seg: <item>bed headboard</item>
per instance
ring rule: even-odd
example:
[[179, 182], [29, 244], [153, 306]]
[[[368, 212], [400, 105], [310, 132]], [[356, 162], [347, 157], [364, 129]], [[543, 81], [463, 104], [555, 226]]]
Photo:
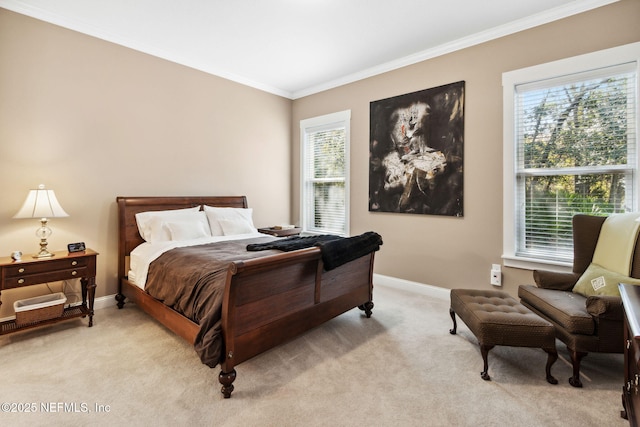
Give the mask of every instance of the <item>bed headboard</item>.
[[248, 208], [246, 196], [211, 196], [145, 197], [120, 197], [116, 198], [118, 209], [118, 274], [120, 280], [128, 275], [125, 259], [135, 247], [144, 242], [138, 231], [135, 215], [139, 212], [178, 209], [206, 205], [218, 207]]

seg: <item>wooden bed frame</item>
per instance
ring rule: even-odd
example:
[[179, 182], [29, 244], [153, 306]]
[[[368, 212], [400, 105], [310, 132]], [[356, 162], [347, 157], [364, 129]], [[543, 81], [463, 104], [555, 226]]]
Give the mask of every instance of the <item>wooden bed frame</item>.
[[[324, 271], [320, 248], [315, 247], [231, 263], [227, 274], [222, 311], [223, 354], [219, 379], [224, 397], [229, 398], [234, 388], [233, 383], [236, 376], [235, 365], [289, 340], [355, 307], [359, 308], [365, 312], [366, 317], [370, 317], [373, 306], [372, 297], [372, 280], [374, 260], [374, 252], [329, 271]], [[147, 211], [177, 209], [204, 205], [226, 207], [247, 208], [246, 196], [228, 197], [117, 197], [119, 225], [118, 266], [119, 286], [116, 298], [119, 309], [124, 307], [125, 298], [136, 303], [140, 308], [171, 330], [193, 344], [199, 331], [199, 325], [158, 301], [127, 279], [130, 252], [144, 241], [139, 234], [135, 218], [136, 213]]]

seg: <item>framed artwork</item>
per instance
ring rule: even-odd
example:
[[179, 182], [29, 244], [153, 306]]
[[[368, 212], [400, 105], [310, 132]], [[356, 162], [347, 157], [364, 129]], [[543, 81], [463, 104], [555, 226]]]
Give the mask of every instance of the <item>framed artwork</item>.
[[464, 134], [464, 101], [465, 81], [450, 84], [371, 102], [370, 107], [370, 159], [369, 182], [369, 211], [456, 216], [463, 217], [463, 156]]

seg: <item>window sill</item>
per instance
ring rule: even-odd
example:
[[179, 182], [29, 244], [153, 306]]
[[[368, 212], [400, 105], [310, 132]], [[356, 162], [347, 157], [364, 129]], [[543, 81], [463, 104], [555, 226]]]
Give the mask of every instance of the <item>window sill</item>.
[[307, 230], [303, 229], [300, 233], [301, 236], [307, 236], [328, 235], [334, 235], [342, 237], [349, 237], [349, 235], [344, 233], [326, 231], [312, 230]]
[[514, 268], [529, 270], [544, 270], [560, 272], [572, 272], [572, 264], [570, 263], [555, 261], [547, 261], [536, 259], [527, 258], [505, 255], [502, 256], [504, 266]]

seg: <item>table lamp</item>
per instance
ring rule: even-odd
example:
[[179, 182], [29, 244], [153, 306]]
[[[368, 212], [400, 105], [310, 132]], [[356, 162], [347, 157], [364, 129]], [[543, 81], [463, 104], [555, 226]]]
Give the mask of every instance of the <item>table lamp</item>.
[[20, 209], [12, 218], [40, 218], [41, 226], [37, 229], [36, 234], [40, 239], [40, 250], [38, 254], [34, 255], [34, 258], [45, 258], [54, 256], [55, 255], [47, 250], [47, 238], [51, 235], [52, 231], [47, 225], [48, 218], [65, 217], [69, 216], [63, 209], [59, 203], [53, 190], [45, 189], [45, 186], [41, 184], [38, 188], [30, 190], [24, 203]]

